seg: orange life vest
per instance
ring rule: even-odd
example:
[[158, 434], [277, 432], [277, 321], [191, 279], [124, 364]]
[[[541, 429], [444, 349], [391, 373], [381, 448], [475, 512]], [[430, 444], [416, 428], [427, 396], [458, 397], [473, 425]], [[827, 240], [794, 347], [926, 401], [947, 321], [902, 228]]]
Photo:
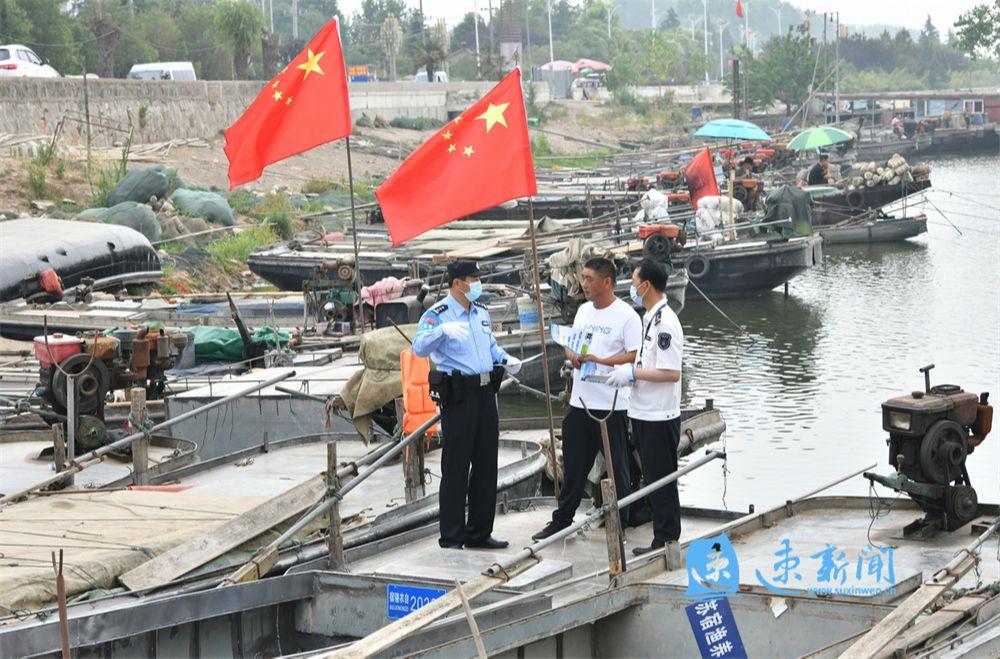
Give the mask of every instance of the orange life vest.
[[[437, 414], [437, 408], [429, 393], [429, 373], [430, 367], [428, 357], [418, 357], [408, 348], [399, 354], [402, 374], [402, 393], [404, 409], [403, 428], [403, 435], [408, 436], [428, 420]], [[426, 432], [427, 436], [437, 433], [437, 424]]]

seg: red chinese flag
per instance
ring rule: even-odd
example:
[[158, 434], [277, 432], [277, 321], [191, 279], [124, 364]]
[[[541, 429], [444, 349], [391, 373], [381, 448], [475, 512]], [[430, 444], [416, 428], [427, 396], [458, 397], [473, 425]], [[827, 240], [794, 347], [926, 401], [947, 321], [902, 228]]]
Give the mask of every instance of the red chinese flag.
[[537, 191], [520, 80], [520, 71], [516, 68], [474, 105], [446, 125], [408, 157], [375, 192], [393, 244], [398, 245], [409, 239], [453, 220], [512, 199], [534, 195]]
[[246, 111], [225, 133], [225, 152], [230, 164], [228, 172], [231, 188], [259, 178], [266, 166], [324, 143], [350, 135], [352, 130], [346, 74], [337, 21], [333, 18], [317, 33], [302, 52], [265, 86]]
[[736, 15], [740, 18], [744, 18], [744, 14], [741, 2], [741, 0], [737, 0], [736, 9]]
[[719, 196], [719, 191], [712, 158], [709, 148], [705, 147], [688, 165], [685, 170], [685, 179], [689, 188], [691, 204], [693, 209], [698, 210], [697, 202], [700, 198], [708, 196]]

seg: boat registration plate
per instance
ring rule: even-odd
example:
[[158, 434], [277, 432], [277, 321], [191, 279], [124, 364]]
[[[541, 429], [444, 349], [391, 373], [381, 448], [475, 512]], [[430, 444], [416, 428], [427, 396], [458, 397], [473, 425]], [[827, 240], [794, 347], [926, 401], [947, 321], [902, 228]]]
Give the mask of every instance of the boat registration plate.
[[387, 587], [386, 596], [386, 610], [388, 619], [396, 619], [401, 618], [426, 605], [445, 594], [446, 589], [424, 587], [390, 583]]

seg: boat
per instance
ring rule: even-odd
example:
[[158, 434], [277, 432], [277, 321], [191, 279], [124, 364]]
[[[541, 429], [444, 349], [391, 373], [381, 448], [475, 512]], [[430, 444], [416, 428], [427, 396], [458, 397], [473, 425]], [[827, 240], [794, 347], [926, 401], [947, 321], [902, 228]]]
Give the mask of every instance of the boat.
[[785, 284], [822, 261], [822, 240], [819, 235], [814, 234], [780, 239], [741, 239], [729, 242], [703, 244], [671, 254], [671, 260], [675, 268], [686, 270], [690, 281], [689, 296], [695, 299], [718, 299], [760, 296]]
[[[46, 284], [40, 278], [43, 272], [51, 269], [61, 281], [59, 288], [63, 290], [79, 285], [86, 279], [95, 280], [89, 285], [97, 287], [159, 281], [162, 276], [159, 259], [155, 250], [144, 235], [128, 227], [110, 224], [58, 220], [38, 217], [0, 222], [0, 243], [3, 247], [3, 258], [0, 264], [0, 302], [14, 299], [52, 296], [52, 284]], [[55, 298], [61, 298], [61, 291]]]
[[859, 244], [903, 241], [927, 232], [927, 219], [925, 214], [915, 216], [898, 218], [890, 217], [852, 221], [838, 225], [818, 227], [817, 231], [822, 236], [824, 245], [841, 244]]
[[824, 186], [805, 189], [812, 194], [814, 201], [812, 216], [813, 226], [836, 224], [869, 210], [877, 209], [916, 193], [925, 190], [931, 186], [929, 178], [896, 185], [883, 184], [870, 187], [861, 187], [850, 190]]
[[[866, 497], [809, 496], [758, 512], [682, 508], [681, 552], [662, 551], [629, 560], [621, 574], [610, 575], [605, 534], [594, 528], [556, 544], [492, 579], [497, 567], [508, 564], [518, 550], [453, 552], [438, 548], [433, 524], [345, 551], [346, 566], [332, 569], [323, 557], [295, 566], [283, 558], [284, 574], [258, 581], [213, 589], [223, 571], [187, 579], [156, 595], [108, 594], [68, 605], [69, 644], [74, 651], [96, 653], [133, 651], [149, 656], [220, 656], [322, 654], [344, 650], [439, 657], [475, 656], [478, 642], [489, 656], [507, 653], [575, 656], [663, 656], [666, 642], [671, 656], [698, 656], [708, 627], [725, 627], [728, 640], [746, 656], [837, 656], [895, 611], [952, 557], [961, 557], [968, 543], [998, 512], [996, 506], [984, 508], [984, 518], [963, 529], [928, 544], [899, 538], [902, 521], [913, 513], [914, 505], [900, 501], [889, 516], [872, 521]], [[976, 577], [969, 573], [955, 584], [970, 593], [891, 641], [887, 652], [924, 649], [931, 656], [996, 656], [998, 644], [997, 595], [975, 589]], [[36, 656], [60, 651], [59, 617], [54, 607], [32, 615], [8, 616], [0, 628], [0, 644], [6, 656]], [[496, 532], [517, 547], [550, 518], [552, 499], [530, 497], [502, 502]], [[691, 556], [710, 550], [713, 539], [726, 550], [733, 589], [713, 599], [697, 601], [687, 592], [696, 581]], [[835, 588], [818, 559], [831, 549], [849, 552], [846, 581], [878, 584], [871, 587]], [[882, 554], [891, 547], [891, 580], [888, 568], [857, 580], [853, 560], [864, 551]], [[796, 559], [786, 583], [774, 582], [785, 545]], [[628, 546], [649, 542], [649, 525], [626, 531]], [[987, 583], [1000, 578], [995, 560], [980, 563], [980, 577]], [[468, 593], [470, 614], [452, 597], [457, 580]], [[723, 612], [703, 629], [700, 620], [719, 611]], [[439, 599], [440, 604], [417, 616], [422, 606]], [[476, 631], [470, 632], [468, 614], [476, 617]]]

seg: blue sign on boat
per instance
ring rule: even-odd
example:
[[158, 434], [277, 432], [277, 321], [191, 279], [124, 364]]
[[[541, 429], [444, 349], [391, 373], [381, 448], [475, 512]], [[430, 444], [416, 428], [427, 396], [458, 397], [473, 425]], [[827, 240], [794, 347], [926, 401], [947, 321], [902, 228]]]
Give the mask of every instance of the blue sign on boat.
[[422, 607], [445, 594], [446, 589], [431, 588], [398, 584], [388, 584], [386, 595], [387, 618], [392, 619], [401, 618]]
[[699, 648], [702, 659], [741, 658], [745, 659], [747, 655], [727, 598], [723, 597], [697, 602], [685, 607], [688, 618]]

